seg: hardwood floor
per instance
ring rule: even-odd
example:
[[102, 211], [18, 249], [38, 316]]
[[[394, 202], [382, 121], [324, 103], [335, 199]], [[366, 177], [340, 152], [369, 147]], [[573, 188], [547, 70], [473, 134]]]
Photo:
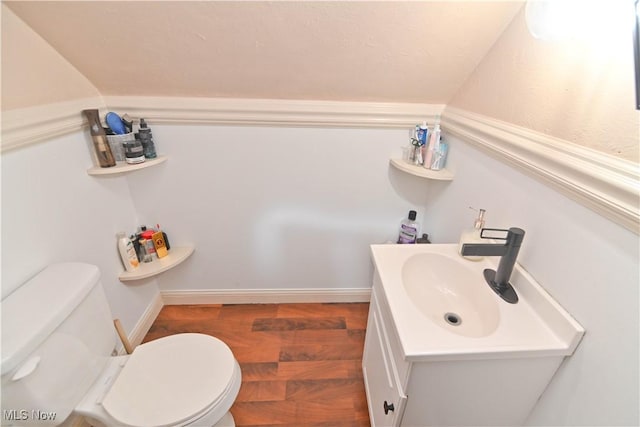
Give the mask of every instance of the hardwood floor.
[[368, 307], [368, 303], [334, 304], [261, 304], [239, 305], [185, 305], [164, 307], [146, 336], [144, 342], [181, 332], [199, 332], [218, 337], [231, 348], [242, 369], [242, 385], [236, 401], [231, 410], [237, 426], [282, 426], [353, 427], [370, 426], [361, 366]]

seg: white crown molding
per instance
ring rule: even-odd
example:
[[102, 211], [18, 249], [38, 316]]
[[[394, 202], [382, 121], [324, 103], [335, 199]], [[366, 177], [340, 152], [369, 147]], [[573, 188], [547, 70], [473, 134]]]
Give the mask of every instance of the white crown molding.
[[457, 136], [479, 147], [494, 157], [513, 165], [541, 180], [569, 197], [611, 220], [640, 235], [640, 165], [571, 143], [565, 140], [555, 138], [515, 125], [453, 107], [447, 107], [442, 116], [442, 126], [445, 131]]
[[0, 144], [0, 152], [4, 152], [47, 140], [80, 130], [86, 121], [82, 114], [82, 109], [104, 109], [105, 105], [102, 97], [91, 97], [19, 109], [2, 111], [2, 126]]
[[281, 289], [218, 289], [196, 290], [183, 290], [161, 291], [162, 300], [165, 305], [208, 304], [241, 304], [264, 303], [320, 303], [353, 302], [370, 302], [371, 288], [361, 288], [339, 289], [331, 288], [317, 289], [291, 289], [283, 288]]
[[294, 100], [261, 99], [205, 98], [120, 96], [104, 96], [105, 102], [110, 110], [127, 113], [132, 117], [143, 117], [154, 123], [181, 124], [265, 125], [274, 126], [366, 127], [387, 128], [410, 128], [424, 120], [432, 121], [444, 110], [445, 104], [424, 104]]

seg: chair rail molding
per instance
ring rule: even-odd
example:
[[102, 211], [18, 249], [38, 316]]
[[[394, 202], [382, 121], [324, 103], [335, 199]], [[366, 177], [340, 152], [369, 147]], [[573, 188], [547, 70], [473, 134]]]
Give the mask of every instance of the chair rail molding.
[[137, 118], [143, 117], [153, 124], [197, 124], [321, 127], [404, 128], [411, 128], [424, 120], [433, 123], [442, 112], [445, 104], [391, 103], [299, 100], [217, 98], [154, 97], [143, 96], [105, 96], [74, 100], [6, 111], [2, 111], [2, 133], [0, 152], [4, 152], [73, 132], [82, 130], [86, 120], [80, 112], [84, 109], [97, 108], [103, 118], [109, 110]]
[[391, 103], [306, 100], [253, 99], [217, 98], [205, 98], [122, 96], [104, 96], [105, 103], [111, 110], [127, 112], [131, 117], [143, 117], [153, 123], [186, 124], [256, 125], [279, 126], [357, 127], [392, 128], [401, 128], [412, 127], [425, 120], [433, 122], [443, 111], [445, 104]]
[[615, 157], [562, 139], [556, 138], [522, 127], [485, 116], [453, 107], [446, 107], [442, 116], [442, 126], [444, 130], [480, 148], [497, 159], [506, 162], [544, 182], [574, 200], [635, 233], [640, 235], [640, 164]]
[[97, 109], [102, 110], [106, 107], [101, 97], [91, 97], [16, 109], [2, 111], [2, 126], [0, 144], [0, 152], [5, 152], [81, 130], [86, 122], [81, 110], [88, 109]]

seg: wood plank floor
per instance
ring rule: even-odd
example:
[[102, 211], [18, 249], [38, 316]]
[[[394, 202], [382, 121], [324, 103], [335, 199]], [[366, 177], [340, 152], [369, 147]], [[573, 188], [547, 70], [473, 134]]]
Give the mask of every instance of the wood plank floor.
[[146, 336], [143, 342], [178, 333], [197, 332], [212, 335], [222, 340], [231, 348], [242, 369], [242, 385], [237, 399], [231, 410], [237, 426], [296, 426], [353, 427], [370, 426], [361, 367], [362, 354], [369, 305], [365, 303], [339, 303], [335, 304], [261, 304], [239, 305], [184, 305], [164, 307]]

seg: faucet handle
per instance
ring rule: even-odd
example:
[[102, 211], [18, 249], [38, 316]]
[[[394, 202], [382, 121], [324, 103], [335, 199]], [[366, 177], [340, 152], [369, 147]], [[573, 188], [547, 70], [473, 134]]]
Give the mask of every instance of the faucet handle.
[[[510, 230], [491, 228], [482, 228], [481, 230], [480, 237], [485, 239], [504, 240], [506, 241]], [[503, 235], [505, 236], [490, 234], [492, 233], [507, 233]], [[485, 235], [485, 232], [488, 232], [487, 235]]]
[[[519, 246], [522, 241], [524, 237], [525, 231], [519, 228], [512, 227], [507, 230], [503, 229], [487, 228], [482, 228], [481, 230], [480, 237], [485, 239], [504, 240], [507, 245], [515, 245]], [[489, 234], [492, 232], [505, 233], [507, 234], [503, 237], [501, 236], [491, 235], [485, 235], [485, 231], [490, 232]]]

